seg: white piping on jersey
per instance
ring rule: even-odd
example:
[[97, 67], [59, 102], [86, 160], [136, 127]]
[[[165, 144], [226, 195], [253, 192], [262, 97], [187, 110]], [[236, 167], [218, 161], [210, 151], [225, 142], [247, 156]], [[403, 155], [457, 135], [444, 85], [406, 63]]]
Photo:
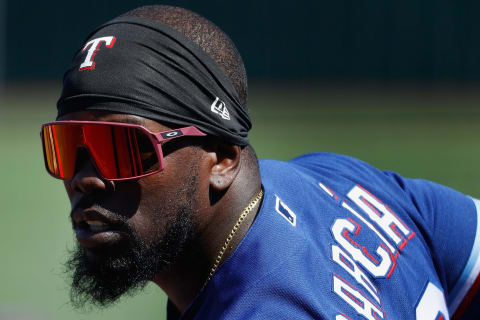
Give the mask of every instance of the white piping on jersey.
[[319, 182], [318, 185], [328, 194], [332, 197], [334, 197], [334, 195], [326, 186]]
[[457, 282], [449, 295], [449, 301], [448, 305], [449, 313], [453, 315], [475, 281], [480, 273], [480, 201], [472, 198], [476, 208], [477, 216], [477, 224], [475, 238], [472, 250], [468, 259], [466, 265]]

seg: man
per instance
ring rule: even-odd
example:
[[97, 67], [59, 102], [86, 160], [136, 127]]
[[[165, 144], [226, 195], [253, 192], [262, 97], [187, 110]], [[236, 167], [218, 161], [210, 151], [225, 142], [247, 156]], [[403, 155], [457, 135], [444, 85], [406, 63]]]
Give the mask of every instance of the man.
[[168, 319], [446, 319], [454, 315], [475, 318], [475, 309], [465, 311], [479, 284], [480, 259], [479, 202], [450, 189], [426, 181], [406, 179], [394, 173], [380, 171], [358, 160], [333, 154], [309, 154], [288, 162], [258, 161], [247, 139], [251, 125], [246, 106], [247, 86], [243, 63], [235, 47], [225, 34], [209, 21], [185, 9], [163, 6], [150, 6], [136, 9], [99, 27], [88, 36], [65, 75], [63, 92], [59, 100], [57, 121], [42, 126], [42, 136], [46, 166], [50, 174], [63, 180], [72, 205], [71, 218], [79, 246], [67, 264], [72, 270], [72, 302], [79, 307], [89, 302], [103, 307], [153, 280], [169, 296]]

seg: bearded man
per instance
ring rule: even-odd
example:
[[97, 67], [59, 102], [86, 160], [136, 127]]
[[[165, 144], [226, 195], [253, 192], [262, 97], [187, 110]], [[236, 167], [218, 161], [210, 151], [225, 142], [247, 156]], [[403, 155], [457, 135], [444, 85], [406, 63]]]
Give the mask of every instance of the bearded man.
[[42, 138], [47, 172], [63, 181], [72, 206], [71, 219], [79, 246], [67, 264], [72, 271], [72, 301], [77, 307], [89, 303], [103, 307], [153, 281], [168, 294], [168, 319], [445, 319], [455, 314], [474, 317], [475, 311], [465, 310], [479, 286], [480, 260], [479, 201], [442, 186], [422, 180], [408, 179], [391, 172], [381, 171], [361, 161], [344, 156], [325, 153], [308, 154], [290, 161], [258, 160], [247, 139], [251, 124], [247, 106], [247, 80], [242, 60], [232, 41], [210, 21], [185, 9], [166, 6], [148, 6], [133, 10], [99, 27], [88, 36], [65, 75], [63, 91], [58, 103], [58, 120], [42, 125]]

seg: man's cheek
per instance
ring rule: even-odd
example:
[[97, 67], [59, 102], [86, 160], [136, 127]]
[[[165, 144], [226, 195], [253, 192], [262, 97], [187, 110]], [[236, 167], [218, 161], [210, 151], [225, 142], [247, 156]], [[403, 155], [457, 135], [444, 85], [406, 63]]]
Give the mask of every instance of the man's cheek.
[[136, 219], [134, 223], [130, 224], [133, 237], [138, 241], [146, 245], [150, 245], [155, 243], [161, 240], [164, 233], [164, 226], [158, 224], [155, 220], [151, 220], [144, 218]]

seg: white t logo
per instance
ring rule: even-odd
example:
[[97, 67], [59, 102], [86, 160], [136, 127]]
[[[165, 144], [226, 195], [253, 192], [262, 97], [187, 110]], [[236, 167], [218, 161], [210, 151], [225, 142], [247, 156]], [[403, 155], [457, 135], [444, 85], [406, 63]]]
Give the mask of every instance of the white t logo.
[[93, 60], [95, 56], [99, 49], [101, 42], [105, 42], [105, 46], [108, 48], [114, 47], [113, 46], [116, 40], [116, 37], [112, 36], [107, 36], [109, 37], [102, 37], [94, 39], [86, 43], [82, 51], [83, 53], [90, 45], [86, 58], [82, 64], [81, 64], [79, 69], [80, 71], [90, 69], [94, 69], [95, 67], [95, 63]]

